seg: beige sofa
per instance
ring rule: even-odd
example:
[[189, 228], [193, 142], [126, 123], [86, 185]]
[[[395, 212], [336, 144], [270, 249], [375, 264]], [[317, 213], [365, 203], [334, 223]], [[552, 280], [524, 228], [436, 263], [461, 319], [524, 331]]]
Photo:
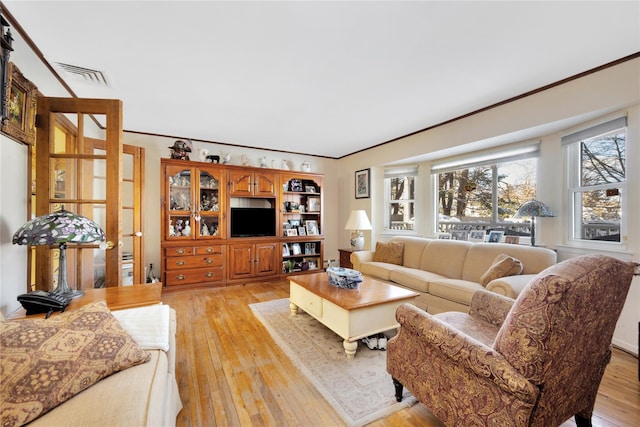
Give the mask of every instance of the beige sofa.
[[[538, 273], [557, 262], [557, 257], [554, 251], [544, 248], [512, 244], [492, 243], [474, 243], [463, 241], [430, 239], [418, 237], [395, 236], [389, 242], [401, 242], [403, 246], [401, 265], [385, 262], [375, 261], [375, 251], [357, 251], [352, 253], [350, 258], [354, 269], [366, 275], [410, 289], [420, 293], [416, 301], [416, 305], [432, 314], [449, 311], [468, 311], [475, 290], [484, 289], [515, 299], [528, 282]], [[485, 286], [480, 284], [480, 280], [499, 254], [505, 254], [518, 259], [522, 264], [522, 274], [494, 279]]]
[[[28, 424], [30, 426], [61, 426], [65, 425], [82, 426], [175, 426], [176, 418], [182, 407], [175, 375], [176, 331], [176, 311], [166, 306], [161, 316], [159, 310], [151, 311], [157, 305], [121, 311], [134, 313], [132, 317], [119, 318], [119, 312], [112, 312], [113, 316], [120, 321], [122, 327], [140, 347], [152, 354], [149, 361], [123, 370], [106, 377], [50, 410]], [[145, 333], [139, 325], [145, 322], [151, 326]], [[149, 335], [162, 335], [162, 339], [157, 339]], [[163, 322], [166, 326], [158, 327]]]

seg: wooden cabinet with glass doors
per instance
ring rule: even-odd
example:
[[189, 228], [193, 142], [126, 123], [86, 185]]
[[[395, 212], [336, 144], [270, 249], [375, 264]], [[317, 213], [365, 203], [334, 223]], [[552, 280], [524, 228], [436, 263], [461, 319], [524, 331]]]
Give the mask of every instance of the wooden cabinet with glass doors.
[[220, 166], [206, 166], [202, 163], [189, 163], [179, 160], [162, 159], [163, 194], [162, 199], [162, 248], [163, 252], [162, 279], [166, 286], [190, 285], [196, 283], [223, 284], [225, 277], [224, 264], [226, 247], [219, 242], [226, 237], [223, 222], [225, 207], [225, 169]]

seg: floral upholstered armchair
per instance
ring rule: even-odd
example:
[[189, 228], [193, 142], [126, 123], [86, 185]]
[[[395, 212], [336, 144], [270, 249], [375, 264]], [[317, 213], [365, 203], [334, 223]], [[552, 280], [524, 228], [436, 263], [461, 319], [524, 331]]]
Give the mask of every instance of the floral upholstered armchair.
[[612, 334], [623, 306], [633, 276], [635, 264], [600, 255], [588, 255], [570, 259], [548, 268], [534, 278], [515, 301], [487, 291], [479, 291], [474, 294], [469, 313], [451, 312], [431, 315], [410, 304], [400, 306], [395, 315], [401, 326], [397, 335], [389, 341], [387, 351], [387, 369], [393, 378], [396, 389], [396, 399], [401, 400], [403, 385], [447, 426], [557, 426], [575, 415], [577, 426], [589, 426], [598, 388], [606, 366], [610, 359]]

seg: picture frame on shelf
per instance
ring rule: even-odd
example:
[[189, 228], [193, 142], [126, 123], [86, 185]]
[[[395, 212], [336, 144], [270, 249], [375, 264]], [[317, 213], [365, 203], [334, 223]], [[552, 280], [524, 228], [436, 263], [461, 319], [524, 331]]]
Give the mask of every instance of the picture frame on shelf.
[[319, 235], [318, 225], [316, 220], [307, 220], [306, 219], [305, 224], [307, 235]]
[[370, 168], [355, 171], [355, 199], [370, 198]]
[[320, 198], [318, 197], [308, 197], [307, 202], [308, 212], [319, 212], [320, 210]]
[[311, 270], [317, 270], [318, 268], [318, 262], [316, 258], [303, 258], [303, 262], [309, 263], [308, 264], [308, 269]]
[[310, 242], [306, 242], [308, 243], [305, 243], [305, 253], [306, 255], [315, 254], [315, 244]]
[[484, 242], [486, 235], [485, 231], [483, 230], [471, 230], [469, 233], [469, 241], [476, 242]]
[[306, 236], [306, 230], [304, 226], [299, 226], [298, 229], [298, 235], [301, 236]]
[[288, 221], [289, 227], [287, 228], [291, 228], [298, 227], [301, 225], [301, 220], [299, 219], [289, 219]]
[[439, 233], [438, 235], [438, 239], [445, 240], [450, 240], [451, 238], [451, 234], [449, 233]]
[[293, 243], [291, 246], [291, 254], [295, 256], [296, 255], [301, 255], [302, 253], [301, 248], [299, 243]]
[[315, 186], [311, 185], [305, 185], [305, 192], [310, 193], [316, 193], [316, 189]]
[[282, 245], [282, 255], [283, 257], [287, 257], [290, 256], [290, 252], [288, 244], [284, 243]]
[[491, 243], [500, 243], [504, 235], [504, 231], [491, 231], [489, 234], [488, 242]]
[[468, 239], [468, 231], [464, 230], [452, 230], [451, 233], [451, 240], [467, 241]]
[[504, 238], [504, 242], [508, 244], [519, 244], [520, 242], [520, 237], [518, 236], [505, 236]]
[[23, 75], [15, 64], [9, 62], [7, 69], [7, 77], [6, 88], [7, 92], [6, 103], [6, 119], [2, 124], [2, 132], [19, 142], [29, 145], [35, 144], [36, 131], [35, 128], [35, 121], [37, 102], [37, 87], [27, 79]]
[[298, 229], [296, 228], [290, 228], [286, 230], [286, 236], [289, 237], [294, 236], [298, 236]]

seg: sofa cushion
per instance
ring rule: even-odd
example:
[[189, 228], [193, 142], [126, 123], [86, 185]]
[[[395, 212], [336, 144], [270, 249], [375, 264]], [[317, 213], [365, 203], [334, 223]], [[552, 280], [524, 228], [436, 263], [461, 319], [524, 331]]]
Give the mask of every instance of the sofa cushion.
[[475, 243], [470, 247], [466, 258], [461, 279], [479, 282], [481, 277], [489, 268], [497, 256], [501, 254], [505, 254], [518, 259], [522, 262], [523, 266], [522, 274], [536, 274], [557, 262], [557, 256], [554, 251], [547, 248], [522, 245], [499, 243]]
[[429, 293], [434, 296], [437, 296], [441, 298], [463, 304], [466, 306], [470, 305], [473, 295], [477, 290], [484, 289], [479, 283], [458, 279], [452, 279], [442, 278], [442, 279], [431, 281], [429, 284]]
[[401, 242], [404, 244], [403, 259], [403, 267], [419, 268], [423, 253], [432, 241], [431, 239], [412, 236], [395, 236], [389, 241], [396, 242]]
[[0, 370], [3, 406], [0, 415], [0, 424], [5, 425], [20, 426], [36, 418], [111, 374], [148, 361], [151, 355], [138, 346], [124, 330], [112, 315], [104, 302], [95, 302], [74, 311], [63, 313], [49, 319], [26, 319], [0, 322]]
[[458, 279], [462, 278], [462, 271], [469, 248], [473, 245], [471, 242], [450, 240], [432, 240], [423, 252], [419, 268], [425, 271], [429, 271], [449, 278]]
[[406, 287], [421, 292], [429, 292], [429, 283], [434, 280], [444, 279], [445, 277], [431, 272], [405, 267], [400, 267], [390, 272], [389, 280]]
[[508, 276], [517, 275], [521, 273], [523, 269], [523, 266], [520, 260], [505, 254], [499, 254], [494, 260], [492, 264], [486, 272], [480, 277], [480, 284], [486, 287], [488, 283], [495, 279]]
[[394, 264], [398, 265], [402, 265], [403, 260], [403, 256], [404, 244], [403, 242], [377, 242], [374, 257], [374, 262], [381, 262]]
[[390, 272], [395, 269], [400, 267], [395, 264], [384, 263], [378, 262], [364, 262], [359, 265], [359, 270], [363, 275], [367, 275], [371, 276], [375, 278], [390, 281]]

